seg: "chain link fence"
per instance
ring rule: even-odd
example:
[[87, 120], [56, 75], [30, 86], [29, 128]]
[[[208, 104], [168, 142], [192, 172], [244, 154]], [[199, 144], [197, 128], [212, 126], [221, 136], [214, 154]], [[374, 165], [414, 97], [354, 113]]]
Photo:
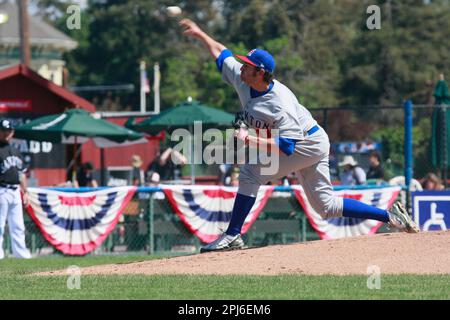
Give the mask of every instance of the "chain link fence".
[[[100, 247], [91, 254], [109, 254], [132, 253], [150, 254], [159, 253], [189, 253], [198, 252], [202, 243], [199, 239], [188, 230], [179, 217], [173, 210], [169, 202], [161, 191], [153, 193], [143, 192], [137, 192], [133, 198], [126, 207], [115, 228]], [[244, 241], [250, 246], [262, 246], [274, 244], [285, 244], [319, 239], [319, 237], [309, 224], [303, 210], [294, 196], [289, 192], [274, 192], [267, 202], [262, 212], [249, 230], [244, 236]], [[52, 247], [42, 235], [40, 230], [26, 212], [24, 216], [26, 231], [26, 239], [27, 247], [36, 255], [60, 254], [57, 250]], [[6, 253], [11, 255], [11, 243], [9, 233], [6, 231], [5, 238]]]
[[[404, 105], [394, 106], [371, 106], [332, 108], [321, 108], [311, 110], [312, 115], [328, 133], [332, 147], [330, 155], [330, 167], [333, 181], [338, 182], [339, 172], [338, 162], [346, 155], [352, 155], [366, 171], [369, 166], [368, 159], [370, 152], [368, 146], [375, 145], [381, 156], [384, 169], [386, 181], [398, 176], [404, 176], [405, 165], [404, 160]], [[448, 144], [450, 139], [444, 139], [449, 133], [446, 129], [450, 123], [450, 118], [448, 106], [434, 105], [413, 105], [413, 171], [415, 180], [421, 180], [428, 172], [434, 172], [443, 178], [447, 171], [443, 167], [443, 157], [448, 151]], [[442, 116], [445, 112], [446, 116]]]
[[[325, 108], [311, 110], [312, 114], [327, 131], [332, 145], [330, 156], [330, 169], [334, 185], [339, 183], [339, 163], [344, 155], [352, 154], [364, 169], [368, 170], [368, 155], [373, 144], [381, 154], [387, 181], [392, 178], [404, 176], [404, 106], [369, 107], [356, 108]], [[166, 252], [183, 253], [197, 252], [202, 244], [198, 238], [189, 232], [169, 203], [162, 192], [138, 192], [127, 206], [116, 227], [103, 244], [91, 254], [128, 253], [155, 253]], [[259, 246], [315, 240], [320, 239], [308, 222], [305, 213], [291, 192], [275, 192], [269, 199], [260, 216], [243, 238], [249, 246]], [[444, 106], [413, 106], [414, 177], [419, 184], [428, 172], [434, 172], [442, 177], [446, 177], [447, 170], [442, 167], [443, 153], [432, 156], [433, 142], [435, 149], [448, 151], [448, 116], [438, 117], [438, 111], [445, 115], [450, 111]], [[34, 254], [43, 255], [57, 253], [48, 243], [42, 235], [39, 229], [27, 214], [25, 214], [26, 234], [27, 245]], [[5, 232], [5, 252], [11, 252], [9, 233]], [[432, 128], [440, 122], [440, 127], [434, 130], [434, 135]], [[383, 226], [378, 232], [386, 232]]]

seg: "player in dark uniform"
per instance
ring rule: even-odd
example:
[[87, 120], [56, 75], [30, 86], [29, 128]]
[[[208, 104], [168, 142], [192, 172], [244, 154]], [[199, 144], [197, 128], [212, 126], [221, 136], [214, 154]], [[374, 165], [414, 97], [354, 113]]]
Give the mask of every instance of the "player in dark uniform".
[[14, 132], [11, 122], [4, 119], [0, 119], [0, 259], [4, 259], [3, 241], [5, 229], [6, 221], [8, 222], [12, 245], [13, 255], [18, 258], [31, 258], [31, 255], [25, 244], [25, 229], [23, 217], [23, 210], [20, 190], [22, 189], [24, 193], [24, 202], [27, 202], [26, 188], [27, 186], [26, 182], [24, 162], [19, 150], [10, 145], [10, 140], [12, 139]]

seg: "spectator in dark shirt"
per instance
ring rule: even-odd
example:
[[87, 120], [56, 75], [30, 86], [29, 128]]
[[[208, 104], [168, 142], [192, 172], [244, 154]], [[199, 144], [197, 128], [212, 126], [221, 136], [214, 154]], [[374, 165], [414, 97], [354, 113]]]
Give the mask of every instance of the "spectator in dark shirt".
[[[150, 176], [155, 172], [159, 174], [161, 181], [174, 180], [180, 179], [181, 166], [187, 163], [187, 159], [180, 153], [172, 148], [168, 148], [156, 157], [156, 158], [149, 166], [147, 170], [147, 175]], [[172, 161], [173, 156], [176, 161], [181, 164], [176, 164]]]
[[144, 171], [142, 168], [143, 162], [140, 156], [138, 155], [133, 155], [132, 158], [132, 168], [133, 166], [132, 173], [132, 185], [137, 186], [141, 186], [145, 185], [145, 176]]
[[98, 182], [94, 179], [93, 174], [93, 166], [91, 162], [85, 162], [79, 169], [77, 173], [77, 180], [75, 183], [75, 187], [98, 187]]
[[385, 178], [384, 174], [384, 170], [381, 164], [381, 158], [379, 153], [375, 151], [374, 151], [370, 153], [369, 160], [369, 169], [367, 173], [367, 179], [380, 179], [384, 180]]

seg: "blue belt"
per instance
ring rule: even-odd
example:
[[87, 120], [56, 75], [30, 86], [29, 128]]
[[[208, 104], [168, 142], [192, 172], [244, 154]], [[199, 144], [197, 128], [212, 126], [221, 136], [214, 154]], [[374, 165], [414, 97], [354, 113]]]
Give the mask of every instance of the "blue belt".
[[319, 130], [319, 126], [317, 125], [314, 126], [310, 129], [307, 131], [307, 135], [309, 136], [313, 134]]

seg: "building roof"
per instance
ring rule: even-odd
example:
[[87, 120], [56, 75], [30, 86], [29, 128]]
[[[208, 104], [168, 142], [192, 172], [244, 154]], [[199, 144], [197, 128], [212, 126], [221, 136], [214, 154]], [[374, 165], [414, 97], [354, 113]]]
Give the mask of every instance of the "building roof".
[[[30, 46], [41, 46], [45, 45], [68, 51], [77, 47], [77, 42], [44, 21], [40, 17], [29, 15]], [[8, 19], [6, 23], [0, 24], [0, 43], [15, 46], [20, 46], [19, 18], [18, 7], [15, 1], [13, 3], [7, 2], [0, 3], [0, 12], [8, 14]]]
[[40, 86], [50, 91], [61, 98], [69, 102], [75, 106], [73, 107], [78, 107], [94, 113], [96, 109], [95, 106], [86, 100], [64, 88], [59, 86], [48, 80], [44, 78], [26, 66], [22, 64], [18, 64], [11, 67], [0, 69], [0, 82], [4, 79], [20, 75], [25, 77]]

